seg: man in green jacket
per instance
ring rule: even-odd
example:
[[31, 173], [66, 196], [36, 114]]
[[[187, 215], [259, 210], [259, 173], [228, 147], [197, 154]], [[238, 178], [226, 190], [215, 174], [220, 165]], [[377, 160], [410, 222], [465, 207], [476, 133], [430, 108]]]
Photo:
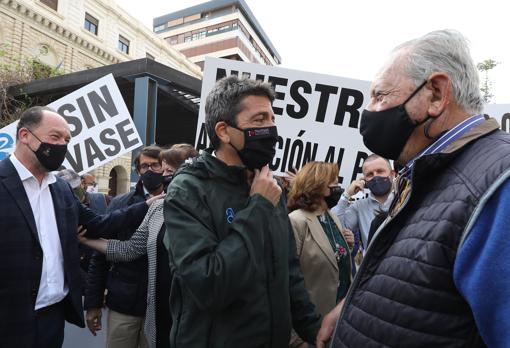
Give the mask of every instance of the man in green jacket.
[[170, 340], [172, 347], [288, 347], [292, 327], [305, 341], [313, 343], [321, 322], [305, 289], [296, 254], [296, 247], [282, 192], [267, 165], [274, 157], [277, 134], [271, 103], [274, 99], [274, 92], [269, 84], [231, 76], [219, 81], [206, 99], [206, 127], [212, 147], [177, 172], [169, 188], [164, 207], [166, 229], [165, 244], [168, 249], [173, 276], [170, 303], [173, 321]]

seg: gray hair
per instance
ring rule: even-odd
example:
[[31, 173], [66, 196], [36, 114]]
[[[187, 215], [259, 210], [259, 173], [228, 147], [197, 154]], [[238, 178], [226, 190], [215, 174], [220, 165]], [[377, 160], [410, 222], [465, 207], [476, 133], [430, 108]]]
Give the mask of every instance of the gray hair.
[[65, 181], [68, 182], [70, 186], [74, 189], [81, 185], [81, 178], [74, 170], [70, 169], [64, 169], [59, 171], [56, 175]]
[[215, 127], [217, 123], [223, 121], [232, 126], [236, 126], [236, 117], [242, 109], [242, 102], [245, 97], [250, 96], [266, 96], [272, 103], [275, 97], [275, 93], [270, 84], [260, 81], [256, 81], [245, 78], [240, 78], [235, 75], [222, 78], [218, 81], [208, 95], [206, 100], [205, 111], [205, 127], [213, 148], [218, 149], [220, 141], [215, 131]]
[[479, 88], [479, 77], [478, 72], [470, 54], [468, 42], [462, 34], [454, 30], [440, 30], [431, 32], [419, 38], [404, 43], [396, 47], [392, 52], [403, 51], [409, 51], [404, 55], [407, 60], [406, 69], [407, 74], [412, 79], [416, 86], [420, 84], [430, 75], [435, 72], [446, 72], [451, 79], [453, 95], [458, 105], [466, 111], [472, 113], [479, 113], [483, 110], [484, 104]]

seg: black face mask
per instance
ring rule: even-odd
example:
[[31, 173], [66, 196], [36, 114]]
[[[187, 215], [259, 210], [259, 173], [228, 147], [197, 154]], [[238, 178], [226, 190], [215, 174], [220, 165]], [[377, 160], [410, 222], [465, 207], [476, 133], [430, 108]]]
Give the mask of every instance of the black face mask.
[[169, 174], [171, 175], [166, 175], [162, 176], [162, 184], [163, 182], [164, 191], [166, 191], [173, 178], [173, 174]]
[[366, 187], [371, 191], [373, 195], [378, 197], [383, 196], [389, 192], [391, 190], [392, 186], [392, 182], [390, 178], [391, 177], [375, 176], [371, 179], [372, 180], [366, 182]]
[[150, 170], [148, 170], [142, 175], [141, 176], [142, 183], [145, 188], [151, 193], [155, 191], [157, 189], [163, 184], [163, 180], [162, 173], [156, 173]]
[[39, 148], [35, 151], [30, 148], [30, 149], [36, 156], [41, 165], [49, 172], [57, 170], [62, 164], [65, 158], [67, 151], [67, 144], [54, 144], [43, 142], [29, 129], [27, 129], [40, 143]]
[[328, 207], [328, 209], [335, 207], [338, 203], [344, 190], [340, 187], [338, 186], [336, 187], [330, 188], [330, 192], [331, 192], [329, 196], [324, 197], [326, 203]]
[[360, 132], [363, 138], [363, 141], [366, 147], [373, 152], [385, 158], [390, 159], [397, 160], [404, 147], [415, 128], [427, 121], [431, 117], [429, 116], [420, 122], [413, 121], [409, 116], [405, 108], [405, 104], [416, 95], [421, 88], [428, 82], [424, 81], [402, 104], [386, 110], [375, 112], [363, 110], [360, 125]]
[[240, 129], [230, 124], [231, 127], [244, 132], [244, 149], [239, 150], [232, 145], [247, 168], [251, 170], [259, 169], [271, 162], [275, 154], [275, 148], [278, 135], [276, 126], [255, 128]]

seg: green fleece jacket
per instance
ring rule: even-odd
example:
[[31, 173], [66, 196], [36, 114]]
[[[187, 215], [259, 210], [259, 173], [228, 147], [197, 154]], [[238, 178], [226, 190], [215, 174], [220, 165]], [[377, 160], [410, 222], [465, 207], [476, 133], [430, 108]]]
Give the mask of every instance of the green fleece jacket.
[[170, 340], [172, 348], [219, 347], [288, 347], [292, 325], [303, 340], [313, 343], [321, 322], [305, 289], [296, 253], [296, 247], [283, 196], [276, 207], [259, 194], [250, 196], [244, 167], [228, 166], [207, 152], [203, 152], [201, 156], [183, 167], [177, 172], [168, 190], [164, 206], [164, 214], [166, 227], [165, 244], [169, 252], [170, 263], [173, 273], [170, 303], [173, 321]]

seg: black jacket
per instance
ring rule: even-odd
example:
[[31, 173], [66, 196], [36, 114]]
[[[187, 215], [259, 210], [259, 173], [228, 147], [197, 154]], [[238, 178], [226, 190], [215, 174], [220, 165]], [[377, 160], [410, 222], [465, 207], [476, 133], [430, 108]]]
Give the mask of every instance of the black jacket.
[[[88, 273], [87, 286], [85, 293], [84, 309], [97, 308], [101, 308], [104, 301], [104, 295], [105, 289], [109, 289], [106, 298], [106, 305], [111, 309], [117, 312], [129, 315], [141, 317], [145, 316], [147, 296], [147, 285], [148, 277], [147, 273], [148, 265], [148, 261], [146, 256], [130, 262], [114, 263], [110, 264], [106, 259], [104, 255], [99, 253], [94, 253], [90, 261]], [[124, 194], [113, 199], [108, 207], [108, 211], [115, 211], [146, 200], [141, 182], [139, 181], [134, 191]], [[136, 230], [137, 226], [119, 231], [115, 239], [124, 240], [128, 240]]]
[[305, 341], [314, 342], [318, 328], [319, 320], [305, 288], [296, 253], [296, 246], [283, 195], [276, 208], [260, 195], [250, 196], [250, 189], [246, 181], [246, 171], [244, 167], [229, 166], [205, 152], [195, 162], [180, 169], [168, 189], [164, 210], [166, 229], [165, 244], [169, 249], [170, 267], [174, 270], [170, 298], [172, 321], [170, 344], [174, 348], [225, 347], [288, 347], [292, 326]]
[[[0, 347], [32, 347], [34, 340], [35, 313], [34, 309], [40, 283], [43, 253], [39, 241], [38, 233], [29, 201], [19, 175], [9, 158], [0, 162], [0, 319]], [[50, 187], [63, 256], [65, 281], [70, 291], [65, 302], [65, 319], [69, 322], [84, 328], [81, 298], [82, 294], [80, 276], [78, 242], [76, 236], [78, 224], [86, 225], [90, 236], [107, 235], [108, 230], [120, 230], [129, 225], [139, 225], [148, 210], [147, 204], [139, 204], [127, 210], [118, 211], [110, 215], [102, 216], [97, 215], [78, 201], [70, 186], [63, 179], [58, 178]]]
[[499, 125], [493, 120], [487, 120], [464, 137], [451, 144], [444, 152], [423, 156], [416, 161], [413, 168], [411, 192], [402, 200], [396, 200], [388, 218], [373, 239], [347, 297], [337, 327], [332, 347], [484, 347], [481, 339], [470, 307], [454, 283], [453, 273], [456, 256], [463, 233], [484, 193], [492, 191], [497, 178], [510, 168], [510, 135], [497, 129]]

